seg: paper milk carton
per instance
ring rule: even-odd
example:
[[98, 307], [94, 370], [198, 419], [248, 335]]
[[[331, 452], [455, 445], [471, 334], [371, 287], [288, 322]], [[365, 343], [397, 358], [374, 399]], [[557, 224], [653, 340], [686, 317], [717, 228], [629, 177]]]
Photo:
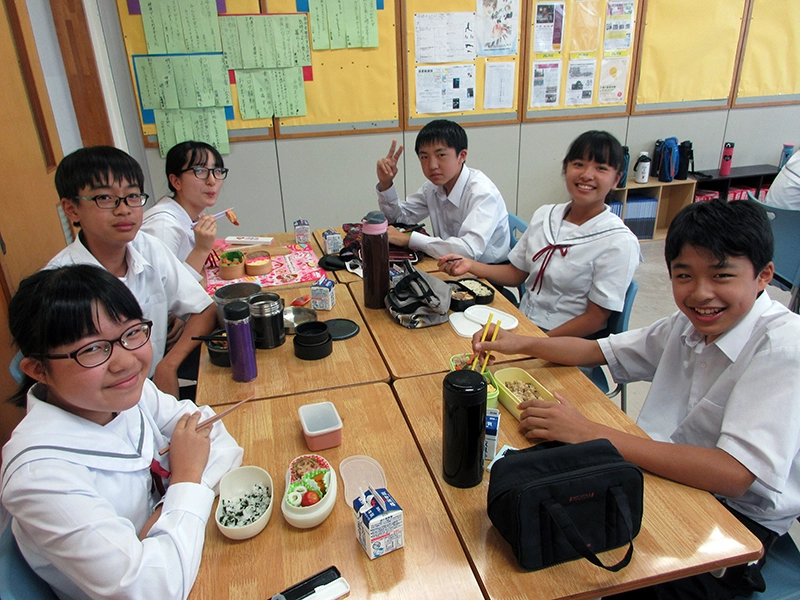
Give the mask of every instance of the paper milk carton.
[[343, 241], [340, 233], [333, 229], [329, 229], [322, 233], [325, 254], [335, 254], [340, 252], [343, 246]]
[[315, 310], [331, 310], [335, 304], [335, 285], [332, 280], [322, 277], [311, 286], [311, 296], [312, 308]]
[[401, 508], [385, 488], [374, 489], [371, 485], [367, 494], [356, 497], [353, 501], [354, 515], [357, 538], [370, 559], [374, 559], [387, 553], [402, 547], [404, 543], [404, 531], [403, 512]]
[[304, 219], [299, 219], [294, 222], [295, 239], [297, 244], [306, 243], [310, 243], [311, 237], [311, 230], [308, 221]]

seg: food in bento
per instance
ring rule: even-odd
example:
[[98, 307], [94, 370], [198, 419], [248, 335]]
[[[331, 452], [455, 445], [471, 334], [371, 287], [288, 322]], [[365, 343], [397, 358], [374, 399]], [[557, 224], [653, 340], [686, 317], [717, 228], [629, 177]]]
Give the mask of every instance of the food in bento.
[[477, 296], [489, 296], [493, 294], [492, 290], [485, 285], [479, 281], [472, 279], [463, 279], [458, 281], [461, 285], [467, 288]]
[[516, 380], [504, 382], [506, 387], [522, 402], [534, 399], [540, 399], [540, 394], [533, 384]]
[[237, 217], [234, 212], [233, 209], [229, 209], [225, 211], [225, 215], [231, 223], [235, 226], [239, 226], [239, 223]]
[[231, 266], [235, 266], [243, 263], [244, 259], [244, 255], [241, 251], [235, 250], [233, 251], [224, 252], [220, 257], [219, 264], [222, 267]]
[[329, 470], [331, 465], [321, 456], [313, 454], [309, 454], [300, 456], [294, 459], [290, 465], [291, 475], [291, 481], [294, 482], [302, 479], [311, 472], [322, 470]]
[[220, 524], [227, 527], [243, 527], [254, 522], [265, 513], [271, 502], [271, 498], [269, 490], [263, 484], [254, 484], [251, 491], [240, 496], [229, 499], [221, 499], [223, 506], [223, 511], [219, 518]]

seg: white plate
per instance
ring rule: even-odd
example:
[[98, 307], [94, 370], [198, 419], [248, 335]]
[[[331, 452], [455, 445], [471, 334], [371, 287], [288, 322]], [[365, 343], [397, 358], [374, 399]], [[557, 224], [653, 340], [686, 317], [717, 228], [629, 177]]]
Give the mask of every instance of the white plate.
[[477, 324], [479, 328], [485, 326], [490, 314], [493, 314], [492, 321], [495, 324], [499, 319], [501, 322], [501, 328], [505, 330], [512, 330], [516, 328], [519, 323], [516, 317], [510, 314], [493, 308], [487, 305], [473, 305], [465, 310], [463, 314], [470, 321]]

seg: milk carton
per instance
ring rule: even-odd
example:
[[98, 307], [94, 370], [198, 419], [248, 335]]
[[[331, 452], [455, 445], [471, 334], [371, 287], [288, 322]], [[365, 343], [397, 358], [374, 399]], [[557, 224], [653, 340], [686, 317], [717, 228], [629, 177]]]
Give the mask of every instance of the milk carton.
[[331, 280], [323, 277], [311, 285], [311, 296], [312, 308], [316, 310], [331, 310], [335, 304], [335, 283]]
[[325, 254], [335, 254], [340, 252], [343, 246], [343, 241], [340, 233], [333, 229], [329, 229], [322, 233]]
[[390, 494], [385, 488], [375, 489], [369, 485], [369, 490], [366, 494], [356, 497], [353, 501], [354, 516], [357, 538], [370, 559], [374, 559], [387, 553], [402, 547], [404, 543], [404, 532], [403, 511]]
[[304, 219], [299, 219], [294, 222], [295, 239], [297, 244], [306, 243], [310, 243], [311, 237], [311, 230], [308, 221]]
[[486, 415], [485, 436], [484, 449], [484, 460], [494, 460], [497, 450], [497, 441], [499, 428], [500, 412], [498, 408], [486, 408]]

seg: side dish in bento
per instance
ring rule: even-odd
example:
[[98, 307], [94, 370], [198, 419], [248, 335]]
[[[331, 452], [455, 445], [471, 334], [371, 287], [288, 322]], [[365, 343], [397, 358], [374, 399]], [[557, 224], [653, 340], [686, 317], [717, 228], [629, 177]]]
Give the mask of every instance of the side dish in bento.
[[534, 399], [540, 399], [540, 394], [533, 384], [516, 380], [506, 381], [505, 386], [522, 402]]

